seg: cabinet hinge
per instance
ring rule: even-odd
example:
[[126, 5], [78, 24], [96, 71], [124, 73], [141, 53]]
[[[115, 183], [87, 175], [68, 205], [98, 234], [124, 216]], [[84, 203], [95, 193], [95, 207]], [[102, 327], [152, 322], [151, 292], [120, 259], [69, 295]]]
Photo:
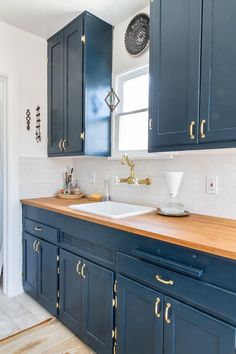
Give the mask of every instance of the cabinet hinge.
[[59, 262], [60, 258], [58, 254], [57, 257], [57, 262]]
[[114, 299], [113, 297], [112, 303], [113, 307], [115, 307], [117, 310], [117, 297], [116, 295]]
[[115, 280], [113, 288], [114, 290], [115, 295], [117, 292], [117, 280]]
[[60, 270], [58, 266], [57, 273], [60, 274]]
[[59, 300], [60, 294], [58, 289], [57, 296]]
[[80, 135], [80, 139], [84, 141], [85, 139], [85, 133], [83, 131]]
[[152, 130], [152, 119], [150, 117], [149, 122], [149, 130]]
[[86, 37], [87, 36], [83, 35], [81, 37], [81, 41], [84, 45], [86, 42]]
[[60, 309], [60, 306], [58, 301], [56, 304], [56, 308], [59, 309]]

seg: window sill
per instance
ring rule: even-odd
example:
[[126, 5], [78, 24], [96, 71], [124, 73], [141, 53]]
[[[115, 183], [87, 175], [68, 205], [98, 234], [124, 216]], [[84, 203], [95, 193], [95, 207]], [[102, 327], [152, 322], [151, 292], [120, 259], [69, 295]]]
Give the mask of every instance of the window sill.
[[[166, 152], [160, 153], [152, 153], [140, 155], [133, 154], [128, 152], [128, 156], [133, 159], [138, 160], [155, 160], [153, 159], [162, 160], [166, 160], [173, 159], [175, 155], [175, 153], [164, 153]], [[121, 160], [122, 156], [123, 155], [114, 155], [110, 157], [108, 157], [108, 160]]]

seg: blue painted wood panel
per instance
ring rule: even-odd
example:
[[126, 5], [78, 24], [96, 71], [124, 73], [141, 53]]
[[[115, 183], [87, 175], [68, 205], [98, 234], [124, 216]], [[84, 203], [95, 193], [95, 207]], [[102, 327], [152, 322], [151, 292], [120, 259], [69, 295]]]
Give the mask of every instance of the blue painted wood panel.
[[[151, 2], [150, 53], [150, 101], [149, 114], [152, 121], [152, 128], [149, 132], [149, 152], [157, 151], [161, 148], [168, 147], [169, 151], [173, 147], [179, 145], [192, 145], [198, 142], [199, 97], [200, 77], [200, 56], [201, 34], [201, 0], [155, 0]], [[194, 138], [192, 140], [189, 132], [191, 121], [194, 121], [193, 134]]]
[[23, 287], [26, 292], [30, 294], [33, 298], [37, 299], [37, 286], [38, 288], [37, 281], [38, 268], [37, 261], [37, 254], [33, 246], [36, 243], [37, 239], [27, 233], [24, 233], [23, 236]]
[[79, 336], [81, 335], [82, 323], [82, 278], [80, 274], [78, 274], [77, 269], [80, 270], [81, 269], [82, 259], [75, 255], [71, 253], [61, 249], [60, 252], [60, 272], [59, 281], [60, 303], [60, 311], [59, 316], [60, 320], [70, 328], [73, 332]]
[[83, 260], [84, 267], [83, 272], [84, 277], [82, 283], [82, 337], [88, 345], [92, 347], [97, 354], [110, 354], [112, 351], [113, 341], [112, 337], [113, 323], [113, 307], [112, 305], [113, 293], [114, 273], [111, 271], [86, 260]]
[[[118, 276], [118, 297], [117, 320], [117, 329], [118, 333], [117, 342], [117, 352], [120, 354], [142, 354], [146, 353], [151, 354], [163, 354], [163, 295], [137, 283], [119, 275]], [[157, 301], [160, 301], [158, 305], [156, 305]], [[156, 313], [161, 316], [157, 317]]]
[[186, 305], [171, 298], [167, 297], [165, 299], [165, 306], [169, 303], [171, 306], [168, 314], [169, 324], [165, 320], [164, 331], [164, 354], [234, 354], [236, 345], [235, 340], [235, 328], [232, 327], [223, 322], [217, 320]]
[[58, 314], [57, 313], [57, 302], [58, 280], [58, 276], [57, 272], [58, 264], [57, 258], [58, 254], [58, 247], [54, 245], [44, 241], [38, 238], [38, 299], [39, 303], [45, 307], [48, 311], [54, 315]]

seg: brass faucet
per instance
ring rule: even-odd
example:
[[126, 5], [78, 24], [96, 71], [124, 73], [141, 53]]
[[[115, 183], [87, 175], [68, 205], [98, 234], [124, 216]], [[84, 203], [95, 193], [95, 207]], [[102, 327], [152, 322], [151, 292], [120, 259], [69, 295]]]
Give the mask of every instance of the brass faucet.
[[143, 179], [139, 179], [135, 177], [135, 175], [134, 171], [135, 165], [134, 161], [129, 158], [127, 154], [124, 154], [122, 157], [122, 165], [126, 165], [127, 164], [130, 168], [131, 169], [130, 176], [126, 178], [118, 178], [117, 181], [119, 183], [127, 183], [130, 185], [138, 186], [139, 185], [150, 185], [151, 183], [151, 179], [149, 178]]

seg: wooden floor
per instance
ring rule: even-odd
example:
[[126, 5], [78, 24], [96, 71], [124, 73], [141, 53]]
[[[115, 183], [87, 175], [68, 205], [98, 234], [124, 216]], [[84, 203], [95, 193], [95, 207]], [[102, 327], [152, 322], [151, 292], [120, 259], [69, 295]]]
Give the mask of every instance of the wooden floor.
[[[33, 338], [28, 332], [24, 332], [21, 336], [20, 341], [17, 342], [18, 336], [14, 336], [14, 341], [5, 343], [5, 341], [0, 343], [0, 354], [96, 354], [76, 337], [76, 336], [58, 321], [55, 321], [55, 326], [53, 330], [49, 332], [47, 328], [43, 330], [37, 327], [33, 334]], [[12, 298], [9, 298], [4, 295], [1, 286], [0, 288], [0, 340], [20, 331], [33, 326], [51, 317], [51, 315], [27, 294], [22, 294]]]

